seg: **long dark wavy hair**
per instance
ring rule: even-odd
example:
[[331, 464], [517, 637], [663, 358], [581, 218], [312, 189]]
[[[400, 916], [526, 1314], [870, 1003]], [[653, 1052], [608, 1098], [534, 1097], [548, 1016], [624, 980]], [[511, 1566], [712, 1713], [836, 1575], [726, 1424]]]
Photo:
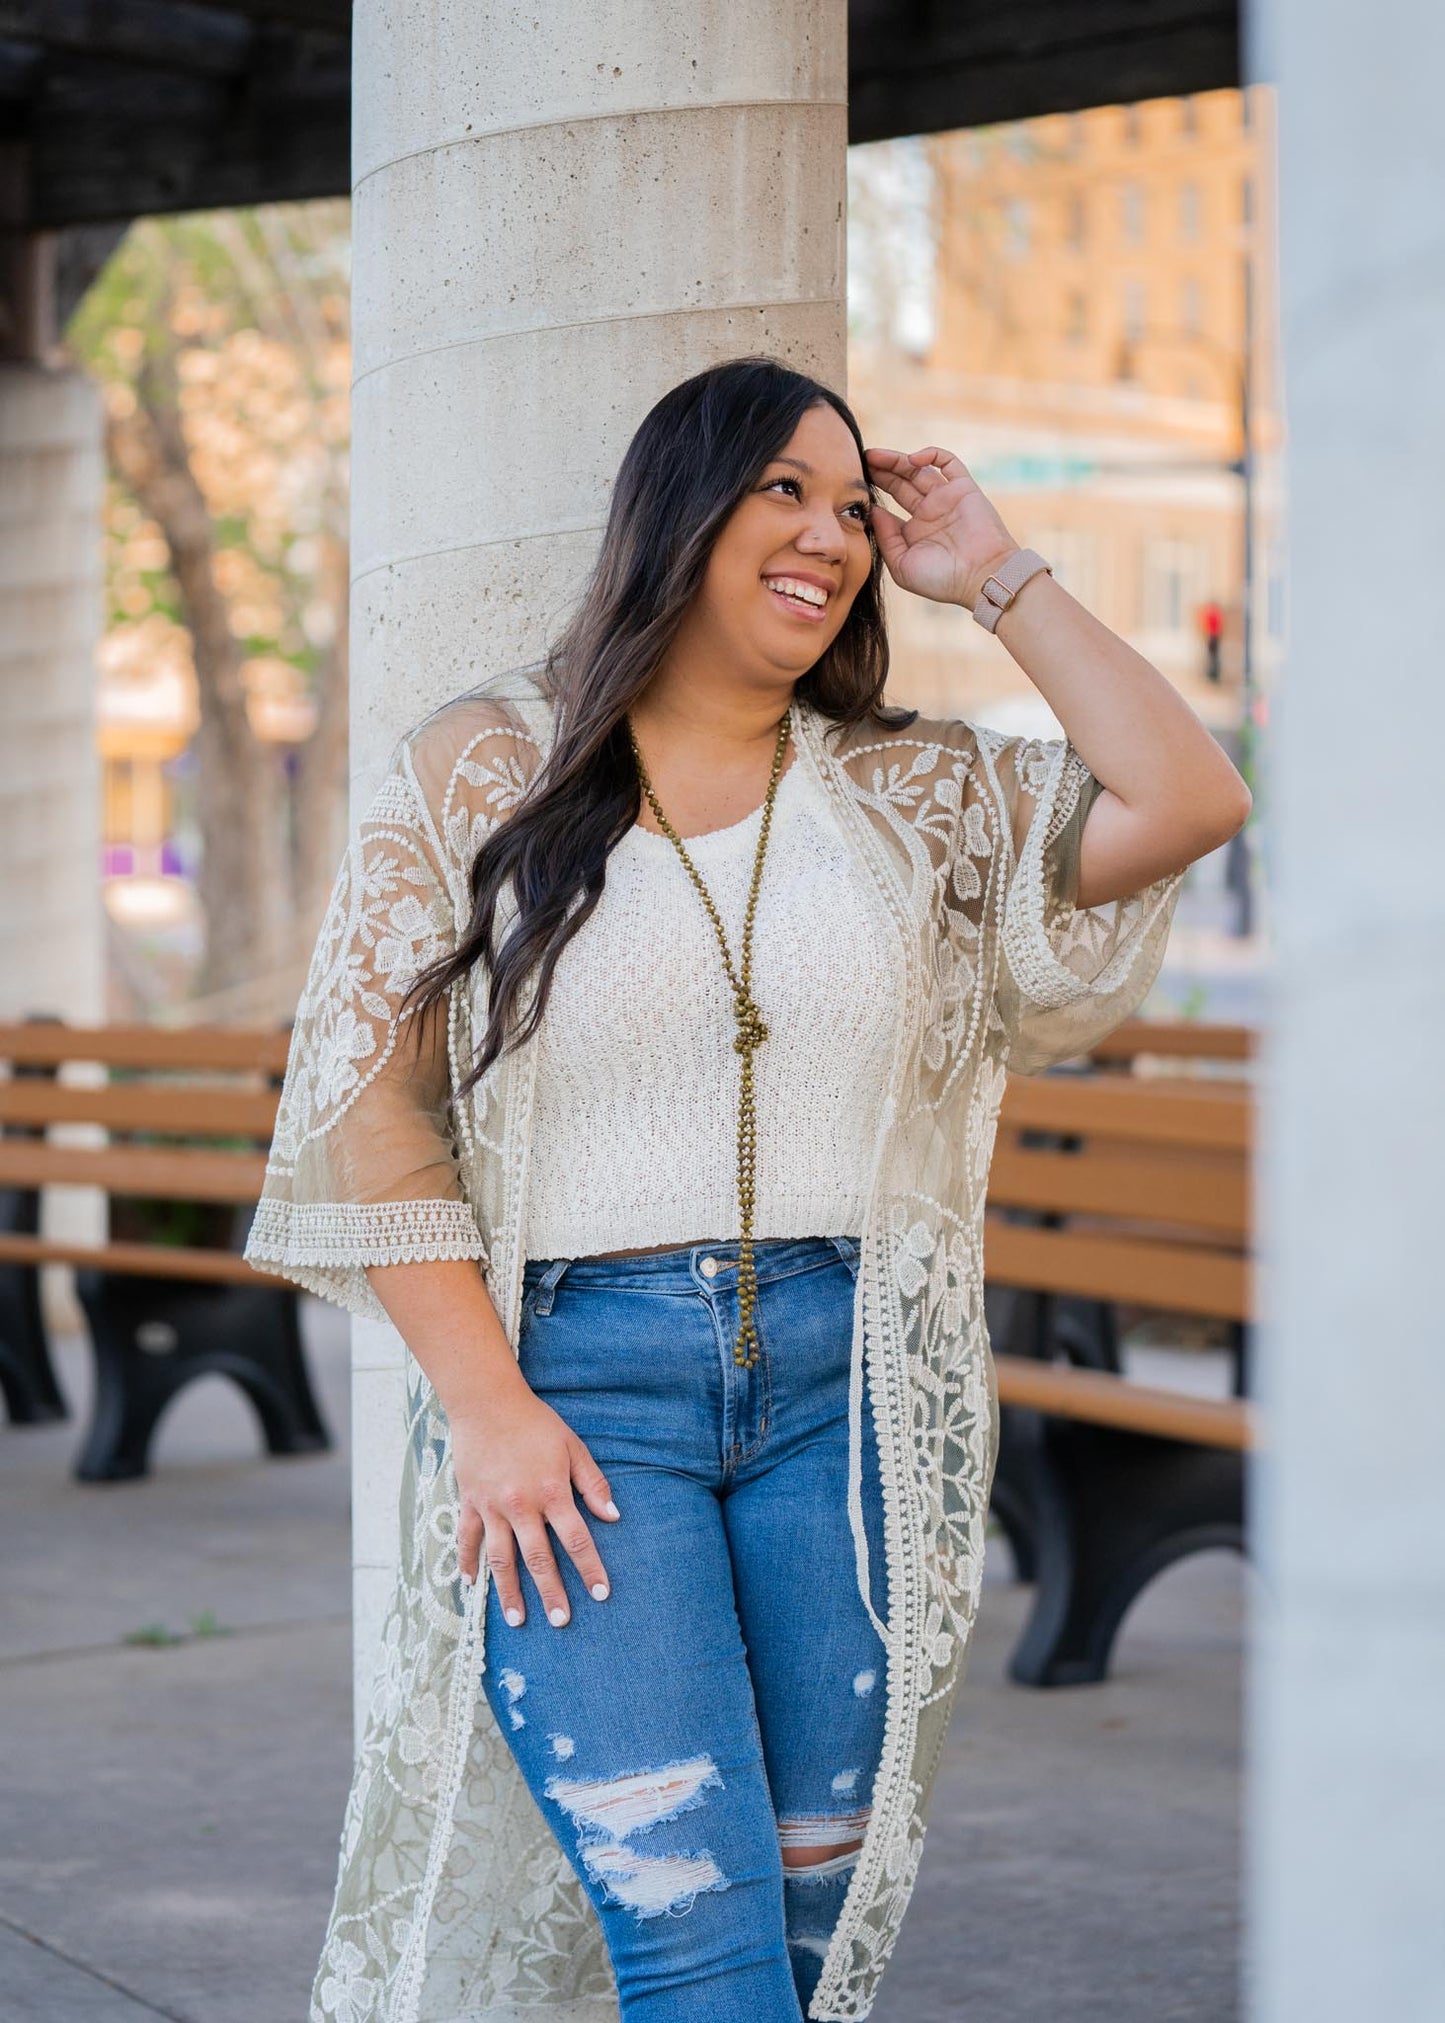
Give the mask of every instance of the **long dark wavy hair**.
[[[454, 953], [421, 972], [406, 999], [421, 1014], [437, 1009], [452, 984], [482, 961], [490, 976], [489, 1019], [475, 1059], [455, 1098], [471, 1089], [501, 1052], [530, 1038], [541, 1020], [561, 950], [589, 917], [602, 893], [608, 854], [638, 818], [642, 791], [626, 723], [627, 712], [658, 670], [701, 583], [716, 539], [730, 515], [786, 446], [805, 413], [820, 402], [832, 407], [850, 429], [867, 478], [864, 444], [856, 419], [843, 398], [820, 382], [767, 357], [744, 357], [711, 367], [673, 388], [649, 411], [633, 437], [618, 472], [600, 553], [576, 612], [546, 654], [544, 678], [556, 711], [549, 753], [510, 817], [487, 838], [471, 867], [472, 917]], [[842, 726], [870, 716], [883, 728], [901, 729], [918, 714], [881, 703], [889, 659], [881, 597], [882, 563], [875, 544], [869, 573], [832, 644], [795, 684], [794, 693]], [[510, 876], [519, 912], [499, 950], [493, 941], [499, 895]], [[536, 987], [525, 1015], [519, 1013], [525, 984], [535, 971]]]

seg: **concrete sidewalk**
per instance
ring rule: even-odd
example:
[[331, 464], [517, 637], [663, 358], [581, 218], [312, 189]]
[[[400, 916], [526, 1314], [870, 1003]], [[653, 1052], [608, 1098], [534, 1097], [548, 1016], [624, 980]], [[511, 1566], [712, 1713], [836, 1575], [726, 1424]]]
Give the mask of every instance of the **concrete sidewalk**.
[[[220, 1379], [195, 1387], [163, 1425], [152, 1478], [139, 1484], [84, 1488], [68, 1476], [83, 1418], [54, 1430], [0, 1429], [0, 1804], [0, 2014], [11, 2023], [302, 2023], [332, 1883], [350, 1756], [345, 1318], [308, 1302], [308, 1342], [322, 1406], [343, 1445], [331, 1456], [264, 1463], [248, 1408]], [[1043, 1694], [1008, 1686], [1003, 1674], [1028, 1596], [1007, 1583], [1001, 1545], [938, 1786], [918, 1890], [874, 2014], [877, 2023], [1225, 2023], [1238, 2016], [1239, 1666], [1245, 1574], [1236, 1561], [1212, 1554], [1175, 1569], [1140, 1601], [1121, 1640], [1114, 1678], [1102, 1687]], [[86, 1356], [74, 1342], [62, 1346], [62, 1380], [79, 1416], [86, 1409]]]

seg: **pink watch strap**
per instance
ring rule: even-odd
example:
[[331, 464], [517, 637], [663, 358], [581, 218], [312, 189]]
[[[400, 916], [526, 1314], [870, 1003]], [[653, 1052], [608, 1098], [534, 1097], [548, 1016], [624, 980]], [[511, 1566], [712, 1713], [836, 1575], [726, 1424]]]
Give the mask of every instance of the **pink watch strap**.
[[1000, 616], [1012, 603], [1022, 588], [1039, 572], [1052, 573], [1051, 565], [1033, 549], [1022, 548], [1015, 551], [984, 583], [972, 610], [976, 621], [991, 633], [995, 631]]

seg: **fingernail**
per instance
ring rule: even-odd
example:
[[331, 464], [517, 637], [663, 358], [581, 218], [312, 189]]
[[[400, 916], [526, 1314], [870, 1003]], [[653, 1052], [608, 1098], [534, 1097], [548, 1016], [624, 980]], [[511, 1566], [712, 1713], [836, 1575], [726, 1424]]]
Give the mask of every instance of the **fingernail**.
[[605, 1514], [611, 1518], [616, 1518], [621, 1515], [614, 1501], [609, 1500], [605, 1506]]
[[600, 1582], [591, 1586], [590, 1592], [593, 1598], [600, 1602], [606, 1600], [610, 1591], [606, 1584]]
[[549, 1621], [555, 1626], [563, 1626], [567, 1620], [567, 1612], [563, 1609], [558, 1607], [549, 1611]]
[[504, 1611], [504, 1618], [508, 1625], [513, 1627], [520, 1626], [523, 1620], [522, 1612], [516, 1608], [509, 1608]]

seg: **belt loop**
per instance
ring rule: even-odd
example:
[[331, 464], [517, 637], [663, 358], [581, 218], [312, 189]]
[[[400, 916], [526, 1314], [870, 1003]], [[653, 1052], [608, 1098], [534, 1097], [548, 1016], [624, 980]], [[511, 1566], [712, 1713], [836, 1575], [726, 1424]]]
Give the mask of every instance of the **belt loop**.
[[831, 1236], [828, 1240], [832, 1243], [856, 1279], [858, 1272], [861, 1253], [861, 1245], [857, 1239], [844, 1236]]
[[547, 1315], [551, 1313], [555, 1291], [572, 1260], [564, 1257], [554, 1260], [538, 1282], [532, 1308], [534, 1314]]

